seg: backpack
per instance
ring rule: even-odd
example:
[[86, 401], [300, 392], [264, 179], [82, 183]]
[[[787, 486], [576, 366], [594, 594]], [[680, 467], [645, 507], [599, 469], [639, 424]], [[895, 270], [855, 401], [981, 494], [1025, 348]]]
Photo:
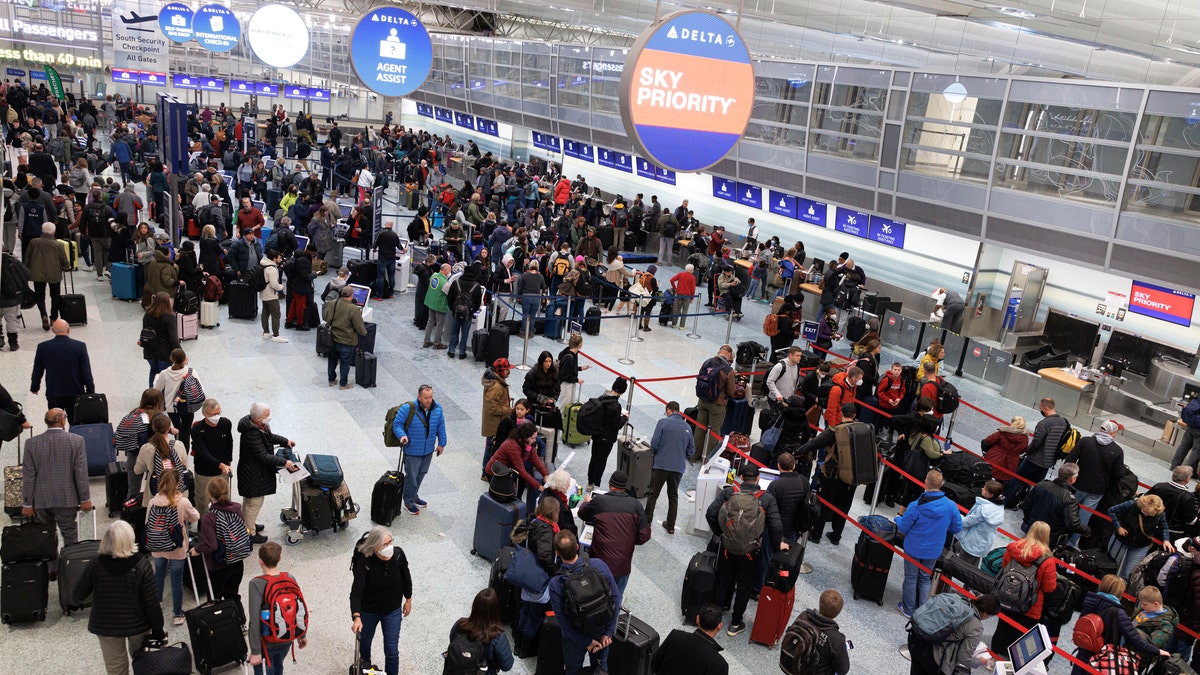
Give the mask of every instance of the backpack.
[[611, 623], [614, 616], [613, 598], [606, 579], [594, 568], [584, 563], [568, 573], [562, 572], [566, 577], [562, 587], [562, 593], [566, 618], [570, 625], [581, 632], [590, 634], [605, 628]]
[[456, 282], [458, 289], [453, 308], [453, 315], [456, 320], [460, 322], [468, 322], [474, 313], [472, 294], [473, 296], [474, 286], [464, 288], [460, 280]]
[[576, 428], [578, 433], [590, 436], [604, 433], [604, 405], [597, 396], [588, 400], [580, 406], [576, 421]]
[[1184, 423], [1190, 427], [1200, 427], [1200, 396], [1194, 396], [1184, 408], [1181, 414], [1181, 418]]
[[1068, 422], [1069, 426], [1068, 430], [1064, 433], [1060, 440], [1057, 451], [1057, 456], [1064, 458], [1069, 455], [1075, 448], [1081, 437], [1080, 431]]
[[578, 296], [590, 296], [592, 292], [591, 274], [585, 270], [580, 272], [579, 276], [575, 283], [575, 291]]
[[206, 395], [200, 382], [194, 375], [190, 366], [188, 372], [179, 387], [177, 397], [183, 399], [183, 402], [177, 404], [177, 408], [182, 408], [188, 413], [193, 414], [201, 409], [206, 399]]
[[184, 539], [183, 528], [179, 521], [179, 514], [177, 508], [171, 506], [151, 505], [148, 511], [144, 532], [146, 549], [151, 552], [171, 552], [183, 546]]
[[251, 269], [249, 280], [249, 285], [252, 291], [259, 292], [265, 290], [267, 283], [265, 276], [265, 268], [260, 262]]
[[217, 539], [217, 547], [213, 557], [227, 566], [245, 559], [251, 554], [253, 544], [244, 521], [234, 513], [222, 510], [211, 509], [215, 516], [215, 531]]
[[208, 302], [218, 302], [223, 295], [223, 286], [218, 276], [210, 274], [206, 279], [204, 289], [204, 300]]
[[22, 202], [21, 206], [24, 216], [22, 223], [22, 234], [29, 236], [40, 236], [42, 226], [47, 220], [47, 216], [45, 207], [37, 201], [29, 201]]
[[801, 613], [785, 632], [781, 640], [779, 665], [782, 672], [792, 675], [807, 675], [814, 672], [822, 657], [823, 651], [827, 650], [828, 636], [817, 628], [808, 618], [807, 613]]
[[823, 409], [827, 408], [829, 397], [833, 387], [838, 386], [842, 387], [845, 391], [849, 391], [849, 389], [838, 383], [833, 380], [832, 372], [821, 384], [818, 389], [817, 398], [819, 406]]
[[939, 376], [936, 381], [936, 385], [937, 399], [935, 403], [937, 412], [943, 415], [949, 414], [953, 412], [958, 408], [960, 400], [957, 388], [942, 377]]
[[488, 645], [482, 642], [473, 640], [463, 632], [458, 632], [450, 641], [447, 651], [443, 653], [444, 662], [443, 675], [476, 675], [487, 670], [488, 666], [487, 658], [488, 650]]
[[923, 641], [933, 644], [939, 644], [945, 641], [957, 628], [974, 615], [974, 611], [969, 601], [955, 593], [942, 593], [930, 597], [913, 613], [910, 632]]
[[28, 287], [29, 279], [27, 268], [15, 257], [10, 255], [4, 255], [2, 267], [0, 271], [0, 295], [7, 297], [20, 297]]
[[762, 330], [767, 337], [774, 337], [778, 335], [780, 331], [779, 322], [780, 316], [775, 313], [768, 313], [764, 319]]
[[560, 256], [555, 259], [551, 265], [551, 270], [553, 277], [561, 278], [567, 274], [570, 270], [571, 265], [569, 256]]
[[[384, 443], [386, 447], [402, 447], [403, 445], [395, 434], [393, 428], [395, 418], [403, 404], [390, 408], [385, 415], [385, 425], [383, 433], [384, 439]], [[416, 401], [411, 401], [404, 428], [407, 429], [413, 419], [417, 405]]]
[[265, 645], [275, 645], [289, 643], [306, 636], [309, 620], [309, 614], [304, 597], [296, 581], [287, 572], [273, 577], [262, 577], [266, 582], [262, 597], [262, 606], [259, 613], [260, 617], [262, 641]]
[[94, 202], [85, 207], [86, 221], [89, 231], [98, 231], [106, 225], [106, 211], [102, 204]]
[[701, 400], [712, 402], [717, 401], [722, 389], [721, 376], [728, 366], [718, 357], [714, 357], [707, 360], [702, 366], [697, 377], [695, 388], [696, 394]]
[[751, 555], [759, 549], [766, 522], [765, 510], [761, 506], [760, 497], [764, 491], [760, 490], [754, 493], [744, 492], [734, 486], [734, 494], [720, 507], [719, 516], [723, 547], [730, 553], [736, 555]]
[[[1100, 613], [1090, 613], [1082, 616], [1075, 622], [1072, 635], [1072, 640], [1076, 647], [1086, 650], [1094, 654], [1099, 653], [1108, 642], [1104, 634], [1105, 630], [1105, 622]], [[1113, 606], [1103, 611], [1110, 614], [1115, 611], [1119, 611], [1119, 607]], [[1112, 624], [1116, 626], [1115, 617]]]
[[1033, 563], [1027, 566], [1012, 558], [1001, 570], [993, 587], [993, 593], [997, 598], [1003, 610], [1020, 614], [1026, 613], [1036, 603], [1038, 595], [1038, 575], [1041, 564], [1048, 559], [1049, 555], [1042, 555]]

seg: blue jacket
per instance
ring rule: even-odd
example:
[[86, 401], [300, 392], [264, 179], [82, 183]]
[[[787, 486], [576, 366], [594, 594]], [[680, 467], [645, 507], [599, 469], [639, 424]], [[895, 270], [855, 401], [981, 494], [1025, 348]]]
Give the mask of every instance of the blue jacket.
[[962, 520], [962, 528], [957, 537], [964, 551], [973, 556], [982, 557], [992, 550], [994, 537], [997, 529], [1004, 522], [1004, 507], [989, 500], [982, 496], [977, 496], [975, 503], [966, 516]]
[[111, 149], [111, 153], [118, 163], [125, 164], [132, 162], [132, 151], [129, 145], [124, 140], [112, 143]]
[[957, 534], [962, 528], [962, 520], [957, 505], [940, 491], [927, 491], [909, 505], [903, 515], [897, 517], [895, 521], [899, 531], [905, 535], [903, 550], [912, 557], [924, 560], [935, 559], [940, 556], [945, 546], [947, 534]]
[[[487, 666], [486, 675], [495, 675], [502, 671], [506, 672], [512, 669], [514, 665], [514, 658], [507, 633], [502, 631], [487, 645]], [[452, 627], [450, 633], [450, 640], [454, 639], [458, 633], [457, 622]]]
[[654, 457], [652, 469], [678, 473], [683, 473], [687, 466], [687, 458], [696, 452], [692, 429], [680, 414], [676, 413], [658, 420], [652, 436], [651, 447]]
[[75, 396], [82, 393], [94, 393], [94, 383], [86, 343], [61, 335], [38, 344], [35, 354], [30, 391], [36, 394], [40, 389], [44, 373], [46, 381], [45, 396], [62, 398]]
[[568, 621], [564, 602], [564, 587], [567, 576], [585, 562], [581, 556], [575, 563], [561, 565], [558, 573], [549, 580], [550, 603], [559, 623], [563, 640], [585, 647], [594, 639], [598, 639], [604, 636], [614, 636], [622, 600], [622, 595], [608, 566], [601, 559], [593, 558], [585, 563], [598, 571], [606, 580], [613, 596], [614, 606], [613, 619], [609, 626], [593, 635], [584, 634], [573, 627]]
[[405, 430], [405, 423], [413, 403], [410, 401], [400, 406], [393, 423], [393, 432], [398, 439], [408, 438], [409, 442], [404, 451], [405, 456], [425, 456], [435, 452], [436, 446], [446, 446], [447, 436], [442, 406], [434, 401], [428, 414], [418, 404], [411, 423]]

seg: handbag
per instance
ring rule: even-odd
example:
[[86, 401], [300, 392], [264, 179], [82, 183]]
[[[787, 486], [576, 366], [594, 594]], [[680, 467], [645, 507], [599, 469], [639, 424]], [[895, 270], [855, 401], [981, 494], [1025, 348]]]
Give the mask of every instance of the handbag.
[[132, 655], [132, 670], [134, 675], [190, 675], [192, 671], [192, 657], [190, 649], [186, 643], [180, 642], [173, 645], [158, 646], [155, 642], [148, 638], [143, 641], [141, 648]]
[[524, 546], [519, 546], [515, 548], [513, 557], [504, 576], [505, 581], [531, 593], [540, 595], [545, 592], [549, 582], [549, 575], [539, 563], [535, 554], [528, 548]]
[[159, 337], [156, 331], [151, 328], [141, 328], [137, 345], [145, 349], [152, 349], [156, 347]]
[[783, 418], [780, 414], [775, 424], [761, 434], [760, 443], [769, 453], [773, 454], [774, 450], [780, 439], [783, 425]]
[[489, 478], [488, 494], [499, 503], [509, 503], [515, 500], [517, 489], [517, 474], [506, 465], [496, 461], [492, 466], [493, 473]]
[[22, 414], [20, 411], [23, 409], [19, 403], [14, 402], [18, 409], [18, 413], [14, 415], [6, 410], [0, 409], [0, 442], [9, 442], [15, 439], [20, 435], [22, 429], [21, 422]]

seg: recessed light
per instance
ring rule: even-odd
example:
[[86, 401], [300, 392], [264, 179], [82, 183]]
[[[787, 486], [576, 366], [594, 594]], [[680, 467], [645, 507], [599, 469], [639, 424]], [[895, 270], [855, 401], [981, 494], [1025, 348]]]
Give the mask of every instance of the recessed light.
[[1036, 14], [1027, 10], [1012, 7], [995, 5], [991, 5], [987, 8], [1000, 13], [1017, 18], [1026, 19], [1037, 18]]

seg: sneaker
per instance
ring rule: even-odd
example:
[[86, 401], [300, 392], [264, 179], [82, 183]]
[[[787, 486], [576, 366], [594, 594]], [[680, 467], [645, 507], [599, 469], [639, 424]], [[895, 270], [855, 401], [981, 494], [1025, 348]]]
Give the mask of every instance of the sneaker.
[[341, 390], [346, 390], [354, 388], [355, 385], [351, 383], [347, 383], [342, 385], [339, 387]]
[[185, 624], [185, 620], [184, 616], [174, 616], [172, 624], [176, 626], [181, 626]]
[[269, 332], [265, 332], [261, 335], [263, 339], [268, 340], [272, 338], [272, 334]]
[[433, 349], [438, 350], [447, 350], [448, 348], [447, 344], [442, 343], [438, 343], [434, 345]]
[[265, 526], [262, 524], [257, 524], [256, 522], [255, 527], [255, 532], [257, 533], [261, 533], [265, 530]]
[[403, 510], [411, 515], [420, 515], [420, 509], [414, 505], [407, 505], [403, 507]]
[[747, 625], [743, 622], [739, 623], [731, 623], [726, 631], [728, 636], [736, 636], [745, 631]]
[[287, 322], [283, 325], [285, 329], [295, 329], [296, 325], [291, 322]]
[[447, 353], [448, 358], [452, 359], [456, 358], [454, 353], [449, 351]]
[[256, 534], [251, 537], [252, 544], [262, 544], [268, 542], [268, 536], [261, 534]]
[[281, 343], [287, 343], [290, 341], [286, 338], [281, 336], [273, 336], [271, 339], [272, 342]]
[[428, 506], [427, 502], [419, 498], [414, 498], [414, 504], [419, 508], [424, 508]]
[[431, 347], [434, 343], [427, 341], [426, 341], [422, 343], [422, 348], [427, 348]]
[[901, 601], [896, 606], [899, 613], [906, 617], [908, 619], [912, 619], [912, 613], [907, 610], [904, 606], [903, 602]]
[[467, 357], [466, 353], [460, 353], [457, 357], [461, 360], [465, 360]]
[[337, 384], [337, 380], [329, 380], [328, 382], [328, 386], [332, 387], [336, 385]]

